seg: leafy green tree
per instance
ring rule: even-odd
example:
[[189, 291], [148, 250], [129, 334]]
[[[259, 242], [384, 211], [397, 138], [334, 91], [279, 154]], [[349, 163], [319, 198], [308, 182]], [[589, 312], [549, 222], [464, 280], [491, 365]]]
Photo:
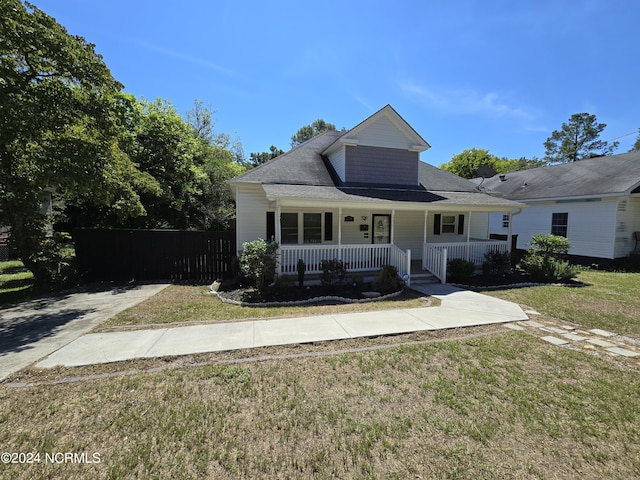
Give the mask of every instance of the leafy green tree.
[[194, 124], [182, 118], [169, 102], [157, 99], [153, 102], [138, 102], [130, 117], [128, 128], [120, 138], [121, 146], [142, 172], [154, 180], [160, 187], [155, 190], [146, 190], [138, 192], [141, 202], [145, 209], [146, 215], [125, 219], [113, 216], [112, 211], [86, 201], [79, 203], [69, 200], [67, 207], [67, 212], [74, 226], [96, 226], [142, 228], [209, 229], [222, 229], [228, 227], [234, 214], [233, 201], [225, 181], [242, 172], [243, 167], [237, 163], [229, 147], [227, 136], [215, 134], [209, 109], [199, 110]]
[[479, 176], [478, 171], [481, 167], [489, 167], [495, 170], [495, 164], [500, 159], [485, 149], [472, 148], [465, 150], [459, 154], [453, 156], [449, 162], [441, 165], [440, 168], [450, 172], [463, 178], [469, 179], [474, 178]]
[[291, 146], [294, 147], [318, 135], [327, 131], [336, 131], [336, 126], [333, 124], [325, 122], [323, 119], [316, 119], [312, 124], [301, 127], [291, 138]]
[[607, 124], [597, 123], [596, 116], [588, 113], [578, 113], [572, 115], [567, 123], [563, 123], [561, 129], [553, 131], [551, 136], [545, 142], [545, 160], [552, 163], [566, 163], [578, 161], [596, 155], [607, 155], [613, 152], [618, 146], [618, 141], [610, 143], [598, 139]]
[[496, 173], [507, 173], [515, 171], [528, 169], [546, 165], [546, 161], [535, 158], [529, 159], [523, 157], [516, 159], [500, 158], [492, 154], [487, 149], [470, 148], [452, 157], [451, 161], [440, 166], [440, 168], [455, 174], [463, 178], [469, 179], [481, 176], [482, 167], [488, 167]]
[[32, 5], [15, 0], [3, 0], [0, 4], [0, 165], [0, 224], [11, 226], [11, 242], [21, 260], [34, 275], [36, 283], [50, 283], [55, 279], [57, 247], [53, 246], [48, 212], [41, 212], [42, 196], [50, 190], [63, 197], [84, 196], [99, 204], [112, 206], [121, 216], [142, 215], [144, 211], [135, 187], [154, 189], [153, 179], [140, 173], [119, 146], [119, 140], [130, 109], [130, 98], [121, 93], [122, 85], [115, 80], [93, 46], [80, 37], [71, 35], [51, 17]]
[[497, 161], [494, 170], [498, 173], [507, 173], [521, 170], [525, 170], [539, 167], [547, 165], [547, 161], [536, 158], [528, 159], [525, 157], [521, 157], [517, 159], [502, 158]]
[[269, 152], [251, 153], [249, 161], [251, 166], [255, 167], [260, 165], [264, 163], [285, 153], [284, 151], [280, 149], [273, 145], [270, 145]]

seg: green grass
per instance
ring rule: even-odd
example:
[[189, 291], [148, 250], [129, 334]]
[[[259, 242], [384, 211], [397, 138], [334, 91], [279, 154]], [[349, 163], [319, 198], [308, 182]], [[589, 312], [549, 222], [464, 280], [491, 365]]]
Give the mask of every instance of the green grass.
[[640, 477], [640, 409], [640, 378], [637, 369], [626, 368], [602, 358], [545, 344], [535, 337], [517, 333], [340, 355], [232, 365], [208, 365], [72, 384], [0, 390], [0, 442], [6, 451], [80, 451], [101, 453], [100, 465], [0, 465], [0, 478], [240, 478], [441, 478], [445, 479], [542, 478], [628, 479]]
[[24, 266], [20, 260], [0, 262], [0, 305], [3, 305], [20, 301], [29, 297], [33, 291], [33, 275]]
[[534, 287], [499, 291], [488, 293], [493, 296], [533, 307], [538, 311], [558, 318], [586, 325], [592, 328], [599, 328], [626, 335], [640, 337], [640, 273], [625, 273], [594, 271], [582, 271], [577, 278], [587, 286], [578, 288], [556, 287]]
[[[424, 297], [408, 292], [389, 300], [359, 304], [312, 305], [285, 307], [246, 307], [225, 303], [215, 296], [211, 295], [207, 287], [171, 285], [150, 299], [132, 308], [126, 310], [98, 326], [97, 329], [124, 327], [145, 328], [157, 325], [176, 324], [188, 322], [225, 322], [239, 320], [303, 316], [338, 313], [357, 312], [398, 308], [414, 308], [427, 306]], [[432, 299], [432, 304], [437, 304], [438, 300]]]

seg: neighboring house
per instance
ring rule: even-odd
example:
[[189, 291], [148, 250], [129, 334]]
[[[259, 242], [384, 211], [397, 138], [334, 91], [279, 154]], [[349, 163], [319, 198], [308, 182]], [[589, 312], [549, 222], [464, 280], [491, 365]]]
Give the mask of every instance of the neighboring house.
[[338, 258], [346, 262], [349, 271], [371, 272], [386, 264], [394, 265], [405, 278], [420, 269], [426, 269], [445, 282], [444, 267], [447, 258], [465, 258], [481, 264], [488, 249], [509, 250], [510, 241], [489, 241], [488, 211], [508, 215], [524, 205], [482, 193], [471, 182], [420, 161], [420, 153], [431, 147], [391, 106], [388, 105], [349, 131], [323, 133], [274, 159], [231, 180], [230, 185], [236, 201], [237, 245], [260, 238], [273, 239], [280, 244], [279, 271], [284, 274], [295, 273], [298, 259], [304, 260], [308, 273], [319, 273], [321, 260]]
[[510, 219], [501, 215], [491, 214], [490, 231], [497, 234], [506, 233], [509, 229], [517, 236], [517, 248], [527, 249], [532, 236], [537, 233], [562, 235], [569, 239], [571, 246], [569, 253], [573, 255], [611, 259], [625, 257], [634, 251], [639, 252], [640, 244], [637, 240], [640, 232], [640, 150], [622, 154], [592, 158], [566, 164], [542, 167], [495, 176], [482, 182], [481, 188], [500, 194], [503, 198], [525, 203], [529, 208]]

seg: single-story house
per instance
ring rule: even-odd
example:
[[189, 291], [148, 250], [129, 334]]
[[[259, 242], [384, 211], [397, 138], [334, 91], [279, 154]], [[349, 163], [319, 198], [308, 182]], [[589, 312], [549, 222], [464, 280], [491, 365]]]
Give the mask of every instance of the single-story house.
[[506, 215], [490, 214], [490, 232], [503, 235], [509, 231], [517, 235], [517, 247], [522, 250], [527, 248], [533, 234], [539, 233], [563, 235], [569, 239], [571, 246], [569, 254], [579, 256], [612, 259], [629, 256], [633, 252], [640, 253], [640, 151], [633, 151], [628, 153], [591, 158], [571, 163], [542, 167], [495, 176], [481, 182], [481, 189], [499, 194], [504, 198], [527, 204], [528, 208], [510, 219]]
[[236, 203], [236, 232], [238, 249], [243, 243], [259, 238], [275, 240], [280, 245], [279, 274], [295, 274], [298, 259], [305, 261], [307, 273], [319, 273], [321, 260], [337, 258], [343, 260], [350, 272], [372, 272], [387, 264], [395, 265], [406, 281], [424, 269], [445, 282], [447, 258], [464, 258], [481, 264], [487, 251], [493, 249], [510, 250], [510, 241], [489, 240], [488, 212], [498, 212], [509, 217], [524, 205], [483, 193], [473, 183], [420, 161], [420, 153], [429, 150], [430, 146], [389, 104], [350, 130], [325, 132], [297, 146], [288, 152], [231, 180], [230, 184]]

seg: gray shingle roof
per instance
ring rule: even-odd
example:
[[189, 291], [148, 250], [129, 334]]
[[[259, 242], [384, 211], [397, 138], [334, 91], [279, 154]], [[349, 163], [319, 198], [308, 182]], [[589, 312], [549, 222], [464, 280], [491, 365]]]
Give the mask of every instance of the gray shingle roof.
[[321, 153], [346, 132], [326, 132], [300, 145], [280, 156], [231, 180], [230, 184], [248, 183], [261, 184], [269, 198], [288, 198], [335, 201], [384, 202], [433, 203], [514, 208], [519, 205], [506, 199], [493, 197], [479, 192], [474, 184], [455, 175], [423, 162], [419, 163], [419, 185], [412, 186], [366, 185], [354, 185], [342, 183]]
[[346, 132], [325, 132], [297, 146], [291, 150], [231, 180], [231, 183], [244, 182], [270, 184], [317, 185], [334, 185], [334, 182], [320, 154], [328, 146]]
[[312, 200], [339, 201], [343, 202], [386, 203], [426, 203], [443, 205], [456, 206], [480, 207], [515, 208], [522, 205], [506, 199], [475, 192], [451, 192], [445, 191], [431, 192], [423, 190], [408, 190], [350, 187], [312, 186], [272, 184], [264, 184], [263, 188], [268, 198], [282, 198]]
[[623, 194], [631, 191], [640, 185], [640, 150], [628, 153], [587, 159], [572, 163], [535, 168], [506, 174], [503, 182], [498, 175], [484, 181], [482, 185], [484, 189], [496, 192], [508, 199], [519, 201], [552, 198], [583, 197], [593, 196]]

